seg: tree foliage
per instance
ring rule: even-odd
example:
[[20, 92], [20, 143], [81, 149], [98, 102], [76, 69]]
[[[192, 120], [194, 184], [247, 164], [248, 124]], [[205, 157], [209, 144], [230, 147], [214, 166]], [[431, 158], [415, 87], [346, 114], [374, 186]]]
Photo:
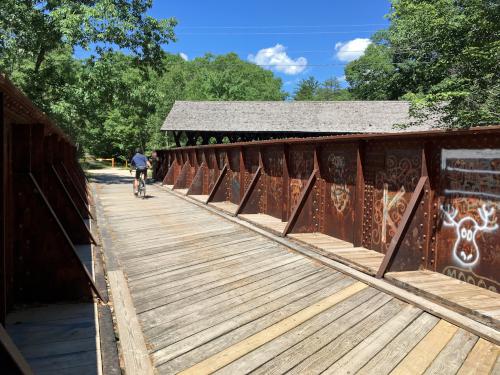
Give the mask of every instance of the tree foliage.
[[385, 31], [376, 35], [363, 57], [349, 64], [346, 68], [346, 77], [351, 87], [352, 93], [359, 99], [411, 99], [416, 114], [421, 116], [438, 113], [441, 117], [444, 124], [451, 127], [465, 127], [482, 124], [498, 123], [500, 116], [498, 112], [500, 105], [500, 71], [498, 61], [500, 61], [500, 4], [493, 0], [393, 0], [391, 12], [388, 16], [391, 22], [390, 27]]
[[[98, 156], [125, 155], [137, 145], [148, 149], [165, 146], [166, 138], [159, 128], [175, 100], [281, 100], [286, 96], [281, 90], [281, 80], [275, 78], [271, 72], [239, 59], [235, 53], [222, 56], [209, 55], [187, 62], [178, 56], [164, 52], [163, 45], [175, 40], [175, 19], [158, 20], [145, 14], [152, 4], [152, 0], [59, 0], [45, 1], [23, 0], [1, 0], [0, 5], [0, 71], [7, 74], [37, 105], [54, 118], [82, 149]], [[75, 49], [90, 49], [93, 55], [86, 59], [75, 59]]]
[[317, 101], [325, 101], [348, 100], [352, 97], [347, 90], [342, 88], [339, 80], [335, 77], [330, 78], [321, 83], [311, 76], [306, 79], [302, 79], [298, 84], [293, 96], [293, 100], [302, 101], [310, 100]]

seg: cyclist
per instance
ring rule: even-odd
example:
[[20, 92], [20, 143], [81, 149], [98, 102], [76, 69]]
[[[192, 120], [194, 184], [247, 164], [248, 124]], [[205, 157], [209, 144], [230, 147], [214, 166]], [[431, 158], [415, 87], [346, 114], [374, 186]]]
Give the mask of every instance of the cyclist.
[[141, 173], [143, 174], [144, 178], [144, 183], [146, 183], [147, 177], [147, 168], [151, 168], [151, 164], [148, 159], [143, 153], [143, 152], [140, 148], [136, 148], [136, 154], [132, 158], [130, 163], [136, 170], [134, 184], [134, 194], [137, 195], [138, 193], [138, 189], [139, 181]]

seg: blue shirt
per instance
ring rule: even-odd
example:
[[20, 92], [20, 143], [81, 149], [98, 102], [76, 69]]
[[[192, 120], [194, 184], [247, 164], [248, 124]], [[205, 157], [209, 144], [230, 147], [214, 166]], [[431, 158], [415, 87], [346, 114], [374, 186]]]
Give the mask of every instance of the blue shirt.
[[132, 159], [131, 162], [131, 164], [137, 168], [146, 168], [147, 166], [147, 161], [148, 161], [147, 157], [139, 153], [136, 153]]

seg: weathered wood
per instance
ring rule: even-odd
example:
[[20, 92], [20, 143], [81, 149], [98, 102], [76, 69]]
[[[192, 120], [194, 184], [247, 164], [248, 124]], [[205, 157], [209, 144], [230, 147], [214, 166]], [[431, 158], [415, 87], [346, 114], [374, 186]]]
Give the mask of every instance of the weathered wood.
[[478, 320], [496, 329], [500, 329], [500, 318], [495, 310], [488, 310], [487, 307], [500, 307], [500, 294], [470, 284], [442, 274], [425, 270], [420, 271], [402, 272], [393, 272], [385, 274], [387, 279], [406, 289], [449, 307], [465, 315]]
[[208, 359], [180, 373], [183, 374], [209, 374], [218, 369], [219, 369], [254, 349], [268, 342], [302, 323], [347, 298], [353, 294], [359, 292], [367, 286], [361, 283], [357, 283], [297, 313], [259, 333]]
[[380, 374], [388, 374], [427, 333], [436, 325], [440, 318], [438, 318], [426, 313], [424, 313], [407, 327], [390, 343], [360, 369], [357, 374], [361, 375]]
[[495, 365], [496, 360], [500, 355], [500, 347], [489, 342], [483, 339], [479, 339], [467, 357], [457, 374], [459, 375], [472, 374], [491, 374], [491, 371]]
[[472, 348], [478, 340], [478, 337], [462, 329], [459, 329], [447, 345], [439, 354], [425, 372], [426, 375], [434, 374], [435, 375], [443, 375], [447, 374], [452, 375], [456, 374]]
[[[417, 345], [418, 339], [429, 333], [437, 318], [390, 297], [404, 291], [384, 281], [356, 273], [352, 269], [330, 260], [289, 240], [271, 234], [245, 221], [173, 191], [159, 190], [155, 185], [150, 188], [158, 199], [139, 202], [130, 196], [128, 187], [120, 184], [97, 184], [100, 197], [96, 205], [102, 204], [118, 265], [129, 277], [130, 291], [153, 363], [160, 373], [175, 373], [208, 363], [222, 373], [323, 372], [333, 365], [343, 369], [360, 370], [385, 350], [391, 364], [382, 368], [391, 370]], [[295, 317], [335, 293], [341, 292], [354, 283], [354, 279], [334, 272], [331, 268], [341, 269], [368, 284], [375, 285], [391, 295], [367, 287], [340, 302], [277, 333], [273, 328]], [[361, 261], [373, 265], [378, 259], [368, 250], [320, 236], [311, 235], [313, 245], [342, 254], [349, 253], [353, 261]], [[259, 219], [262, 226], [272, 226], [281, 219], [263, 215]], [[328, 266], [317, 264], [301, 256], [291, 255], [290, 250], [296, 249]], [[136, 236], [137, 228], [147, 228], [149, 234], [146, 239]], [[412, 314], [429, 317], [433, 319], [414, 318]], [[434, 313], [435, 305], [425, 306]], [[263, 342], [253, 340], [263, 336]], [[441, 352], [446, 353], [447, 343]], [[417, 299], [418, 308], [423, 304]]]
[[119, 336], [119, 343], [123, 359], [126, 372], [132, 374], [154, 374], [153, 369], [142, 333], [135, 311], [125, 278], [122, 271], [108, 271], [108, 278], [110, 286]]
[[391, 375], [417, 373], [423, 373], [435, 359], [443, 348], [446, 346], [458, 329], [459, 328], [443, 320], [441, 320], [409, 353], [398, 365], [391, 373]]
[[325, 374], [350, 373], [355, 373], [371, 359], [376, 354], [392, 341], [401, 331], [421, 314], [421, 310], [410, 305], [408, 305], [400, 312], [359, 344], [346, 355], [323, 372]]

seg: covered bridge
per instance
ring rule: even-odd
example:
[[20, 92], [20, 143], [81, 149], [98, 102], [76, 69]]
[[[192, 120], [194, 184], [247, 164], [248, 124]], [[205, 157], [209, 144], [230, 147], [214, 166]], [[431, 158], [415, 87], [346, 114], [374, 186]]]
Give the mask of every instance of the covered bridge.
[[165, 120], [161, 130], [172, 132], [177, 145], [180, 146], [180, 140], [183, 133], [187, 136], [187, 145], [195, 145], [201, 137], [202, 144], [207, 144], [212, 136], [221, 144], [224, 137], [228, 138], [230, 142], [268, 139], [346, 134], [379, 133], [392, 133], [401, 131], [400, 125], [405, 125], [404, 130], [428, 130], [436, 124], [431, 120], [417, 126], [413, 125], [416, 120], [409, 115], [409, 102], [401, 101], [332, 101], [328, 102], [306, 101], [296, 101], [292, 102], [278, 101], [176, 101], [173, 107]]

